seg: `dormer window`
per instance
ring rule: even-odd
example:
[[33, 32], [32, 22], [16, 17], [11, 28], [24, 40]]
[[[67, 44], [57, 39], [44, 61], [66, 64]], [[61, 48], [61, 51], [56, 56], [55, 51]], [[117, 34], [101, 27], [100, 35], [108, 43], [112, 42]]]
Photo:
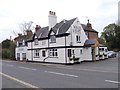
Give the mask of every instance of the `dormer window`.
[[38, 45], [38, 39], [35, 39], [34, 44], [34, 45]]
[[20, 40], [18, 43], [18, 46], [22, 46], [23, 44]]
[[50, 43], [56, 43], [56, 36], [55, 35], [51, 35], [50, 38]]

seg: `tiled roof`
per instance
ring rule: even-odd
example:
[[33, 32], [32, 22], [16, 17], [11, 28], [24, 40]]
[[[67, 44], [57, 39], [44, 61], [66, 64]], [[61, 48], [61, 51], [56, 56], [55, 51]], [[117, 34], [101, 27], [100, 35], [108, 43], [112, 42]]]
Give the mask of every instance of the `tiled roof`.
[[[76, 18], [69, 20], [63, 20], [55, 25], [52, 29], [55, 33], [56, 35], [60, 35], [66, 33], [67, 31], [75, 20]], [[38, 38], [44, 38], [48, 37], [49, 31], [49, 27], [47, 26], [48, 27], [44, 27], [39, 30], [35, 33]]]
[[96, 42], [96, 40], [94, 39], [89, 39], [85, 41], [85, 45], [94, 45]]
[[89, 31], [99, 33], [97, 31], [93, 29], [90, 29], [86, 26], [88, 25], [82, 24], [81, 24], [84, 30], [85, 31]]

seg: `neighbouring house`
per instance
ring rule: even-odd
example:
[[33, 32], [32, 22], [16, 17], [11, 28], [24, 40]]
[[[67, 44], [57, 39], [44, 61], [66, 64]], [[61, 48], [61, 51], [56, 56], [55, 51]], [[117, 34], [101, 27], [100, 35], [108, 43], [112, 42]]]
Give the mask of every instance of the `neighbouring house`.
[[85, 46], [91, 46], [91, 52], [89, 49], [89, 53], [92, 53], [92, 60], [94, 61], [99, 60], [98, 51], [99, 53], [99, 47], [98, 36], [98, 32], [92, 28], [92, 24], [90, 22], [89, 24], [89, 19], [87, 25], [83, 24], [81, 24], [84, 30], [86, 35], [87, 35], [88, 39], [87, 41], [86, 39]]
[[[99, 51], [98, 32], [91, 27], [93, 26], [89, 23], [89, 19], [87, 25], [81, 24], [78, 18], [77, 17], [72, 19], [68, 20], [63, 19], [61, 22], [57, 23], [57, 17], [55, 12], [49, 11], [48, 20], [49, 25], [45, 27], [41, 27], [38, 25], [36, 25], [35, 32], [32, 36], [32, 37], [26, 40], [27, 41], [22, 40], [22, 44], [20, 43], [18, 43], [18, 47], [15, 48], [19, 51], [16, 51], [16, 57], [17, 61], [19, 58], [20, 60], [24, 59], [24, 56], [27, 55], [26, 56], [25, 60], [30, 61], [46, 62], [57, 63], [70, 64], [79, 63], [83, 61], [92, 61], [99, 60], [99, 55], [98, 57]], [[26, 42], [27, 45], [23, 45], [23, 42]], [[25, 50], [21, 50], [21, 48], [26, 48]], [[24, 55], [20, 55], [20, 53], [23, 54], [24, 54]], [[27, 53], [25, 54], [23, 53]]]
[[16, 60], [21, 60], [19, 61], [26, 60], [27, 60], [27, 51], [28, 47], [27, 44], [27, 40], [30, 39], [33, 34], [31, 30], [27, 30], [26, 33], [28, 34], [24, 35], [23, 35], [19, 33], [18, 35], [19, 36], [14, 39], [14, 40], [16, 44], [15, 52], [15, 56]]

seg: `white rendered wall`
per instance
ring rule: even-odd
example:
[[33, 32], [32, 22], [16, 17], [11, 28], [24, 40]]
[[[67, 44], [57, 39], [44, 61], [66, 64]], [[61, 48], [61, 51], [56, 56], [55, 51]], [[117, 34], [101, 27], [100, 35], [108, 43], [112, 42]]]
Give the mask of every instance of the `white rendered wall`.
[[27, 49], [29, 48], [26, 46], [22, 47], [16, 47], [15, 52], [16, 52], [15, 55], [17, 61], [17, 53], [20, 53], [20, 60], [22, 60], [22, 53], [26, 53], [26, 59], [28, 56], [27, 57], [28, 54]]
[[[81, 48], [67, 48], [66, 50], [67, 62], [69, 63], [73, 63], [75, 62], [71, 62], [69, 59], [68, 54], [67, 50], [68, 52], [68, 49], [71, 49], [73, 51], [74, 49], [74, 54], [75, 58], [79, 58], [79, 61], [77, 62], [81, 62], [82, 60], [82, 55], [80, 51], [81, 49], [83, 53], [83, 49]], [[73, 52], [72, 55], [70, 58], [74, 57], [73, 56]]]
[[96, 47], [95, 50], [96, 60], [99, 60], [99, 47]]
[[45, 40], [40, 40], [38, 41], [38, 45], [35, 45], [35, 40], [33, 43], [33, 47], [36, 48], [43, 48], [48, 47], [48, 40], [47, 39]]
[[92, 61], [92, 56], [91, 51], [92, 53], [91, 48], [92, 47], [85, 47], [87, 48], [83, 48], [82, 60], [85, 61]]
[[[65, 37], [57, 37], [56, 39], [56, 43], [49, 43], [49, 47], [54, 47], [65, 46]], [[49, 42], [50, 42], [50, 41], [49, 40]]]
[[[44, 62], [52, 62], [52, 63], [67, 63], [65, 62], [65, 49], [64, 48], [57, 49], [58, 52], [58, 57], [48, 57], [49, 55], [48, 55], [48, 50], [46, 50], [46, 57], [42, 57], [42, 50], [44, 50], [43, 48], [42, 50], [41, 49], [39, 54], [40, 54], [40, 57], [39, 58], [35, 58], [33, 57], [33, 61], [39, 61], [39, 62], [43, 62], [44, 59], [46, 60]], [[45, 58], [46, 58], [46, 59]]]

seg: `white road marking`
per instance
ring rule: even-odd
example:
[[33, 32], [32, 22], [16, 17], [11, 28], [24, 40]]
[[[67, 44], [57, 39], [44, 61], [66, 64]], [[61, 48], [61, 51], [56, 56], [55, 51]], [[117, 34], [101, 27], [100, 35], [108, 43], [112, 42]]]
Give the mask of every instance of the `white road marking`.
[[22, 68], [23, 69], [36, 71], [38, 69], [30, 68], [20, 66], [17, 68]]
[[84, 69], [86, 68], [81, 69], [75, 68], [70, 66], [62, 67], [57, 66], [57, 68], [62, 68], [75, 70], [87, 71], [98, 72], [111, 73], [118, 73], [118, 72], [106, 71], [101, 70], [89, 69]]
[[6, 64], [6, 66], [13, 67], [15, 65]]
[[12, 61], [9, 60], [2, 60], [2, 62], [17, 62], [15, 61], [10, 60]]
[[25, 69], [29, 69], [31, 68], [23, 67], [19, 66], [19, 68]]
[[32, 69], [30, 70], [36, 71], [38, 69]]
[[75, 69], [77, 70], [90, 71], [99, 72], [112, 73], [119, 73], [117, 72], [106, 71], [100, 70], [88, 69]]
[[77, 77], [79, 76], [69, 74], [65, 74], [56, 72], [48, 71], [43, 71], [45, 72], [54, 74], [67, 76], [73, 77]]
[[107, 82], [116, 83], [114, 84], [119, 84], [120, 82], [116, 81], [108, 80], [104, 80]]
[[[26, 87], [33, 88], [40, 88], [38, 87], [24, 81], [18, 79], [12, 76], [5, 74], [1, 72], [0, 71], [0, 75], [4, 76], [5, 77], [10, 78], [10, 79], [15, 81], [26, 86]], [[42, 90], [41, 88], [40, 90]]]

